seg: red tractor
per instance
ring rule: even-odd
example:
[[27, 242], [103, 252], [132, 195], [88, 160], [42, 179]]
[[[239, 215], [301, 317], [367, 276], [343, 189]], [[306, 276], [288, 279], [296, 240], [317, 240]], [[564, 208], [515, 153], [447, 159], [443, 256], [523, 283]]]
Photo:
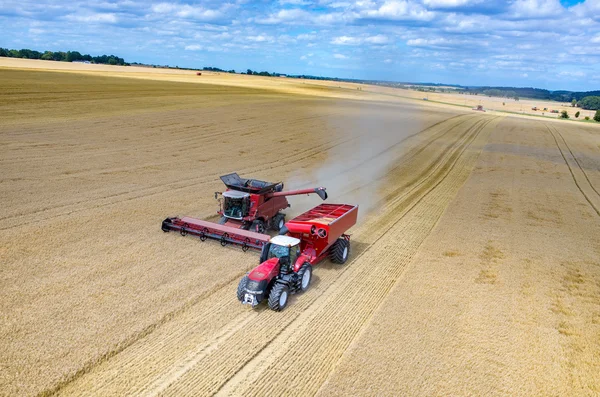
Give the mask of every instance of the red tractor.
[[278, 231], [282, 229], [285, 223], [285, 215], [280, 211], [291, 206], [285, 196], [308, 194], [316, 194], [323, 200], [327, 200], [327, 193], [325, 188], [321, 187], [288, 191], [283, 191], [283, 182], [274, 183], [251, 179], [240, 178], [237, 172], [220, 177], [228, 189], [223, 192], [215, 192], [215, 199], [221, 194], [220, 207], [218, 213], [222, 218], [216, 223], [189, 217], [172, 217], [164, 219], [161, 227], [164, 232], [179, 231], [182, 236], [191, 235], [199, 237], [203, 241], [209, 238], [220, 240], [222, 245], [231, 244], [240, 244], [245, 251], [250, 248], [261, 249], [264, 244], [268, 242], [270, 236], [263, 233], [269, 228]]
[[343, 204], [322, 204], [287, 222], [280, 232], [280, 235], [270, 238], [268, 242], [263, 243], [260, 259], [260, 265], [242, 278], [238, 286], [237, 293], [238, 301], [254, 307], [266, 299], [271, 310], [280, 311], [286, 307], [290, 294], [306, 291], [311, 283], [313, 266], [328, 256], [335, 263], [343, 264], [347, 261], [350, 251], [350, 236], [344, 233], [357, 222], [358, 206]]

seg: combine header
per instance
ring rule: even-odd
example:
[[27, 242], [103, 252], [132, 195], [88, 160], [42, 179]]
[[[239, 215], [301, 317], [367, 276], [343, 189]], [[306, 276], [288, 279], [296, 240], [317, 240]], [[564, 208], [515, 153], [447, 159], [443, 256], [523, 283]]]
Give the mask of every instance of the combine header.
[[215, 198], [219, 200], [220, 206], [218, 213], [221, 217], [218, 224], [211, 222], [189, 217], [174, 217], [166, 218], [162, 223], [163, 232], [178, 231], [183, 236], [190, 235], [198, 237], [203, 241], [209, 238], [219, 240], [222, 245], [233, 244], [241, 245], [244, 251], [251, 248], [260, 250], [269, 240], [270, 236], [264, 234], [268, 228], [279, 231], [285, 226], [285, 215], [280, 211], [291, 206], [285, 196], [308, 194], [316, 194], [323, 200], [327, 199], [326, 189], [321, 187], [289, 191], [283, 191], [283, 182], [272, 183], [253, 179], [241, 178], [237, 173], [233, 173], [219, 177], [228, 189], [223, 192], [215, 192]]
[[268, 300], [268, 305], [272, 310], [279, 311], [284, 309], [288, 301], [289, 294], [307, 290], [312, 278], [312, 267], [328, 256], [335, 263], [343, 264], [347, 261], [350, 251], [350, 236], [344, 233], [357, 222], [358, 206], [343, 204], [322, 204], [287, 222], [278, 235], [270, 239], [263, 244], [260, 260], [260, 265], [243, 277], [238, 286], [237, 295], [238, 300], [244, 304], [248, 304], [254, 307], [264, 300]]

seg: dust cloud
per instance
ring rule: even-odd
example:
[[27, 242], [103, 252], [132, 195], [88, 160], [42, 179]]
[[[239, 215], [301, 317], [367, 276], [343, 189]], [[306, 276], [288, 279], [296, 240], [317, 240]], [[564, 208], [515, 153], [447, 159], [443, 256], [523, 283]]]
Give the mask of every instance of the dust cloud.
[[[381, 199], [381, 189], [386, 184], [391, 170], [404, 152], [404, 143], [408, 137], [418, 132], [423, 126], [417, 115], [418, 109], [403, 105], [402, 112], [390, 112], [390, 108], [396, 105], [382, 104], [353, 104], [338, 105], [347, 108], [342, 116], [332, 117], [328, 120], [329, 132], [335, 132], [334, 138], [342, 142], [328, 150], [323, 159], [317, 159], [323, 164], [310, 170], [299, 169], [292, 173], [286, 184], [286, 189], [323, 186], [327, 188], [329, 198], [326, 202], [335, 203], [359, 204], [359, 223], [369, 213], [376, 211]], [[318, 204], [320, 200], [317, 196], [297, 196], [290, 200], [292, 208], [287, 211], [289, 219]], [[414, 111], [406, 113], [407, 108]]]

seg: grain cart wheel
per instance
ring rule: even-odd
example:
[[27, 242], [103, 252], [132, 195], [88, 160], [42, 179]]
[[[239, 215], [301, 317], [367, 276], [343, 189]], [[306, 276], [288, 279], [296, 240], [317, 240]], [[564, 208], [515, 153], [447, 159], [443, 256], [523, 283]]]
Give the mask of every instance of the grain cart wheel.
[[289, 290], [288, 286], [284, 284], [276, 283], [269, 294], [268, 303], [269, 308], [275, 311], [279, 311], [283, 310], [286, 306], [288, 302], [289, 294]]
[[350, 246], [349, 241], [343, 238], [339, 238], [334, 244], [331, 249], [330, 258], [333, 262], [339, 264], [343, 264], [347, 261], [350, 251]]
[[298, 290], [302, 291], [303, 292], [307, 290], [309, 286], [312, 279], [312, 266], [308, 263], [304, 263], [298, 272]]
[[245, 293], [245, 290], [248, 283], [249, 279], [248, 275], [245, 275], [240, 281], [238, 285], [237, 292], [237, 299], [241, 302], [243, 302]]
[[263, 221], [259, 220], [255, 220], [254, 222], [253, 220], [251, 227], [250, 226], [250, 231], [256, 232], [261, 234], [265, 232], [265, 226]]

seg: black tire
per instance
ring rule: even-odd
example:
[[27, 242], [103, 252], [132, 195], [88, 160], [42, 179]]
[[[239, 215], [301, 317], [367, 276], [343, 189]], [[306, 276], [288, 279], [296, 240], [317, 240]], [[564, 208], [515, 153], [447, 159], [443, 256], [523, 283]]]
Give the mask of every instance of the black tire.
[[350, 252], [350, 246], [349, 241], [343, 238], [338, 238], [338, 239], [331, 248], [330, 257], [331, 261], [337, 264], [344, 264], [347, 260], [349, 256]]
[[276, 283], [273, 287], [269, 295], [268, 301], [268, 305], [271, 310], [278, 311], [282, 311], [287, 305], [289, 298], [289, 289], [287, 285], [279, 283]]
[[[297, 289], [302, 292], [306, 291], [309, 287], [312, 280], [312, 266], [308, 263], [304, 263], [298, 272], [298, 284]], [[305, 276], [307, 276], [308, 280], [304, 280]]]
[[272, 219], [271, 225], [271, 229], [277, 232], [279, 232], [285, 225], [285, 215], [283, 214], [276, 214]]
[[227, 221], [227, 217], [223, 216], [219, 219], [218, 224], [221, 225], [222, 225], [226, 223]]
[[265, 233], [265, 226], [263, 221], [261, 220], [256, 220], [254, 221], [253, 221], [251, 226], [249, 230], [253, 232], [260, 233], [262, 234]]
[[241, 302], [243, 302], [245, 293], [245, 290], [248, 283], [249, 279], [248, 275], [245, 275], [240, 281], [238, 285], [237, 292], [237, 299]]

